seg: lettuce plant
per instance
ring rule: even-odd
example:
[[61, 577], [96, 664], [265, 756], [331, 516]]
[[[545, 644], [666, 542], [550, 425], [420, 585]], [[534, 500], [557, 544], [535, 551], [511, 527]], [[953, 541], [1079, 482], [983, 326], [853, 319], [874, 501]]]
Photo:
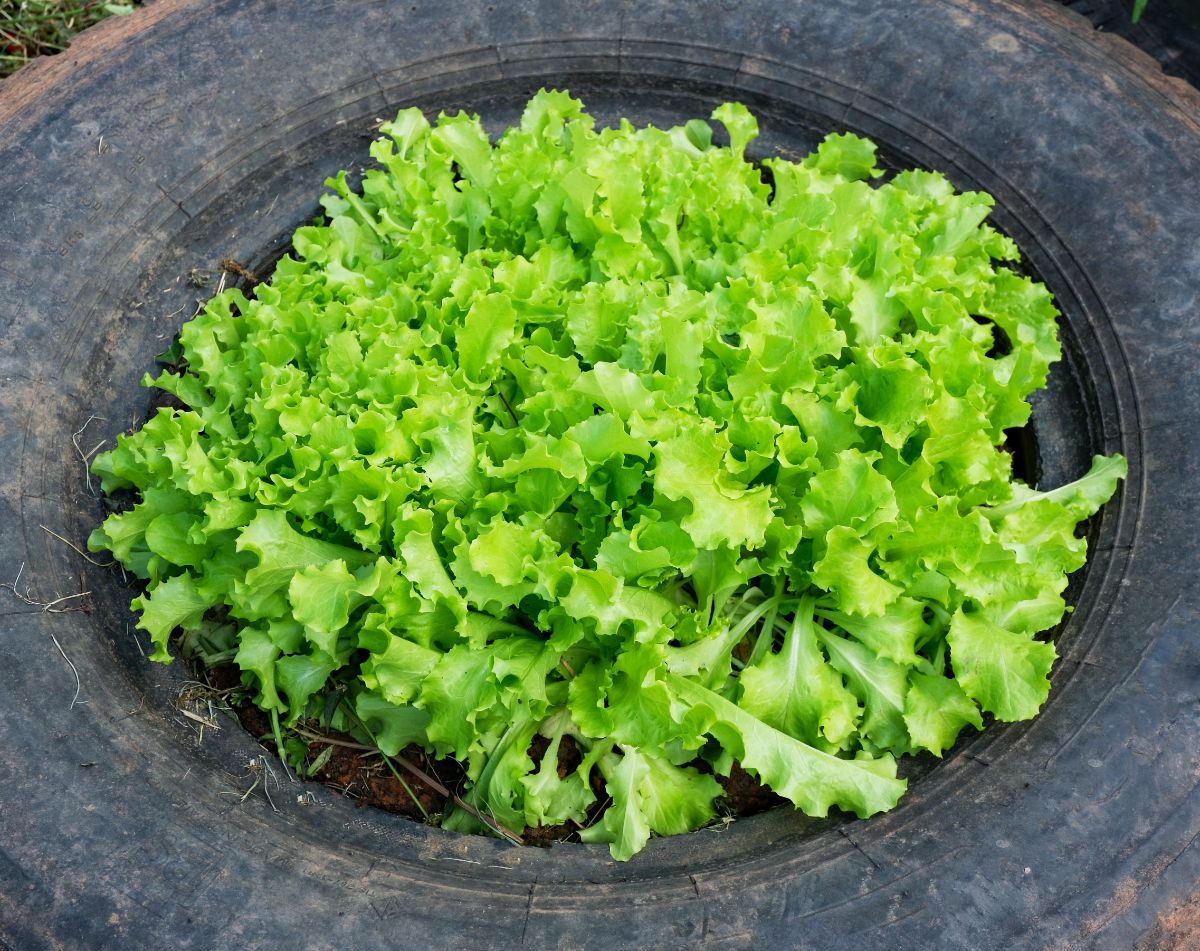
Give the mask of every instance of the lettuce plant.
[[[941, 174], [908, 170], [883, 181], [872, 142], [834, 133], [803, 161], [746, 158], [758, 124], [740, 104], [714, 111], [728, 145], [717, 145], [711, 125], [600, 129], [568, 93], [542, 91], [494, 144], [475, 118], [402, 111], [370, 149], [377, 164], [354, 189], [344, 173], [328, 181], [324, 223], [300, 228], [269, 284], [221, 293], [181, 330], [182, 370], [143, 381], [175, 395], [187, 409], [163, 409], [94, 463], [105, 490], [136, 489], [138, 504], [107, 519], [90, 538], [146, 583], [132, 604], [163, 662], [174, 630], [224, 641], [259, 705], [286, 726], [322, 716], [393, 754], [413, 741], [466, 767], [469, 803], [507, 828], [590, 821], [580, 836], [627, 860], [654, 834], [682, 833], [714, 819], [722, 775], [736, 762], [811, 816], [837, 807], [864, 817], [892, 807], [906, 789], [894, 758], [923, 749], [941, 756], [965, 727], [1033, 717], [1046, 697], [1055, 647], [1037, 636], [1063, 617], [1065, 580], [1086, 558], [1077, 526], [1113, 494], [1125, 460], [1100, 457], [1077, 483], [1039, 492], [1014, 479], [1004, 433], [1028, 422], [1028, 401], [1060, 353], [1050, 292], [1004, 265], [1019, 258], [1013, 242], [987, 225], [990, 196], [956, 192]], [[443, 819], [447, 829], [484, 831], [476, 816], [457, 808]], [[559, 748], [568, 735], [583, 756], [578, 769], [560, 769]], [[539, 764], [530, 752], [536, 733], [550, 742]], [[596, 770], [611, 802], [599, 812]]]

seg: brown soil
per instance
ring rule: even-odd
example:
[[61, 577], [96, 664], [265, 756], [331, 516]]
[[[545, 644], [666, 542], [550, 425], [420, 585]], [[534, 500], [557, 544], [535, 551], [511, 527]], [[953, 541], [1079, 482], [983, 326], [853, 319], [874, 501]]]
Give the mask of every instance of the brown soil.
[[717, 781], [723, 788], [732, 805], [733, 813], [740, 816], [755, 814], [785, 803], [785, 800], [744, 770], [739, 763], [735, 762], [728, 777], [717, 777]]

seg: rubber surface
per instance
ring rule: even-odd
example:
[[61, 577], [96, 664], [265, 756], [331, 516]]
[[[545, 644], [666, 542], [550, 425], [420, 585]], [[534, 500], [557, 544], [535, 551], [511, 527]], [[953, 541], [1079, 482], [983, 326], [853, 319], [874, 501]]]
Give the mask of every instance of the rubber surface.
[[[345, 2], [308, 4], [162, 0], [87, 33], [67, 54], [23, 71], [0, 90], [0, 577], [51, 611], [0, 592], [0, 942], [13, 948], [760, 947], [847, 948], [1113, 948], [1186, 946], [1199, 933], [1200, 829], [1200, 572], [1195, 528], [1200, 510], [1200, 319], [1200, 94], [1163, 77], [1141, 53], [1101, 42], [1077, 15], [1019, 0], [871, 0], [478, 4]], [[1093, 560], [1071, 590], [1078, 608], [1061, 632], [1052, 696], [1037, 721], [992, 729], [917, 778], [897, 810], [868, 821], [811, 822], [784, 810], [651, 844], [635, 861], [618, 866], [599, 845], [522, 850], [360, 809], [323, 788], [302, 805], [275, 762], [270, 805], [246, 764], [262, 750], [231, 722], [203, 734], [174, 708], [185, 672], [144, 662], [119, 574], [90, 564], [44, 529], [80, 544], [104, 510], [85, 482], [80, 453], [143, 418], [153, 396], [135, 383], [203, 295], [186, 277], [230, 257], [256, 268], [314, 211], [321, 179], [365, 157], [373, 121], [406, 105], [477, 110], [499, 130], [539, 85], [569, 86], [602, 118], [666, 122], [706, 113], [723, 98], [740, 98], [762, 117], [762, 151], [800, 152], [830, 129], [873, 135], [896, 161], [942, 169], [961, 187], [984, 187], [999, 199], [996, 217], [1060, 300], [1067, 354], [1033, 413], [1044, 485], [1077, 476], [1091, 451], [1123, 451], [1132, 466], [1123, 491], [1091, 526]]]

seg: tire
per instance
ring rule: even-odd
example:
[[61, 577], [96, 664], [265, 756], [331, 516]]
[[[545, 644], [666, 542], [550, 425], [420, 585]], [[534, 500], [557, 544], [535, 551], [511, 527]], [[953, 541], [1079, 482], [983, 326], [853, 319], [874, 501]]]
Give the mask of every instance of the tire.
[[[20, 951], [43, 948], [735, 947], [1011, 949], [1168, 947], [1177, 935], [1199, 936], [1200, 816], [1200, 562], [1195, 529], [1200, 511], [1200, 320], [1200, 94], [1164, 77], [1132, 47], [1102, 44], [1078, 17], [1029, 0], [861, 0], [646, 3], [290, 4], [162, 0], [86, 33], [68, 53], [23, 71], [0, 87], [0, 575], [36, 605], [0, 593], [0, 941]], [[761, 152], [802, 153], [827, 131], [847, 128], [876, 138], [893, 162], [931, 167], [997, 196], [996, 220], [1059, 299], [1066, 355], [1034, 409], [1035, 470], [1045, 486], [1079, 476], [1092, 452], [1124, 452], [1131, 464], [1124, 488], [1091, 525], [1091, 562], [1071, 584], [1076, 610], [1060, 632], [1051, 698], [1036, 721], [993, 727], [932, 765], [917, 763], [910, 791], [895, 811], [866, 821], [813, 820], [779, 809], [714, 830], [654, 841], [629, 864], [612, 863], [602, 845], [520, 849], [361, 809], [327, 789], [266, 782], [269, 802], [245, 765], [263, 750], [231, 720], [203, 735], [175, 707], [186, 671], [145, 662], [119, 573], [90, 564], [46, 530], [79, 545], [105, 512], [79, 456], [145, 417], [153, 396], [135, 383], [204, 295], [187, 277], [228, 257], [259, 268], [313, 212], [323, 177], [365, 159], [373, 121], [406, 105], [478, 111], [499, 130], [540, 85], [567, 86], [602, 120], [673, 122], [738, 97], [762, 118]]]

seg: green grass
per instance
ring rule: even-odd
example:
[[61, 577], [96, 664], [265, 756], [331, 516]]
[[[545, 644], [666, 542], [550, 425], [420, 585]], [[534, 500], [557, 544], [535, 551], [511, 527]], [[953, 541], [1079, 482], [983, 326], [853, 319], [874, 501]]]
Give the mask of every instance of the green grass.
[[0, 77], [7, 76], [38, 56], [54, 54], [65, 50], [74, 34], [110, 16], [130, 13], [138, 2], [108, 3], [97, 0], [0, 0]]

